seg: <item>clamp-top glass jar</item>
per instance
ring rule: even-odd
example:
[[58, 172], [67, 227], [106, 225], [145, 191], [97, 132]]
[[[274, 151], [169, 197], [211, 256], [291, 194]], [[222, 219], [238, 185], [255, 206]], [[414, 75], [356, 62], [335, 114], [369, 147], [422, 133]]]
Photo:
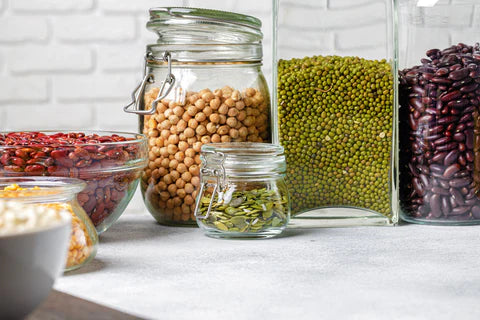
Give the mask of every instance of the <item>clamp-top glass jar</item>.
[[274, 61], [275, 71], [274, 111], [276, 116], [274, 137], [285, 149], [287, 164], [287, 180], [292, 200], [292, 226], [394, 225], [398, 220], [396, 193], [396, 151], [395, 66], [394, 0], [364, 1], [349, 5], [340, 0], [321, 1], [317, 0], [274, 0], [276, 27], [274, 31], [276, 46]]
[[261, 70], [262, 62], [262, 34], [260, 20], [250, 16], [213, 10], [186, 8], [152, 8], [150, 12], [150, 19], [146, 27], [158, 35], [158, 42], [147, 46], [144, 78], [133, 94], [133, 101], [124, 111], [140, 114], [140, 131], [149, 137], [149, 167], [144, 171], [141, 188], [146, 207], [159, 223], [170, 225], [195, 225], [195, 201], [200, 183], [200, 152], [202, 144], [224, 142], [270, 142], [270, 99], [267, 85]]
[[201, 155], [202, 160], [201, 175], [201, 185], [197, 199], [196, 214], [198, 225], [205, 231], [208, 236], [222, 238], [266, 238], [278, 235], [286, 228], [290, 215], [289, 195], [284, 179], [286, 167], [283, 147], [277, 145], [258, 143], [221, 143], [202, 146]]
[[445, 0], [433, 1], [398, 0], [399, 42], [400, 53], [399, 58], [400, 80], [399, 86], [400, 186], [400, 213], [403, 220], [420, 224], [461, 225], [480, 224], [480, 84], [480, 43], [478, 0], [449, 1]]

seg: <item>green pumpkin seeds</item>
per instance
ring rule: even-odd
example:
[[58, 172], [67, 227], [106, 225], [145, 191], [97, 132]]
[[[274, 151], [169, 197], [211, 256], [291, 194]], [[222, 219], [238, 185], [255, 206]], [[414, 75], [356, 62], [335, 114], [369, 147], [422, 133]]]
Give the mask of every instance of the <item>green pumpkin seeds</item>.
[[[209, 227], [213, 227], [222, 231], [246, 233], [251, 232], [258, 232], [265, 229], [272, 228], [277, 228], [285, 226], [288, 221], [288, 198], [279, 194], [277, 190], [269, 190], [263, 188], [244, 191], [239, 191], [233, 192], [229, 201], [222, 200], [224, 193], [214, 199], [211, 210], [210, 215], [204, 219], [199, 219], [199, 221]], [[200, 200], [200, 206], [199, 211], [202, 216], [206, 216], [211, 199], [211, 196], [203, 196]]]

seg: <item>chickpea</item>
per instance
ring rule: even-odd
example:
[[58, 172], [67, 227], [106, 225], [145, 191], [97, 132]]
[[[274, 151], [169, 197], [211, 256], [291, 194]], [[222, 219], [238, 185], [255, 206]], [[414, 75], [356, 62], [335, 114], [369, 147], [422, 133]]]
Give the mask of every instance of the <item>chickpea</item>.
[[183, 162], [183, 161], [185, 157], [185, 156], [184, 152], [180, 151], [175, 154], [175, 159], [179, 162]]
[[156, 139], [155, 142], [156, 146], [161, 147], [165, 146], [164, 145], [164, 139], [161, 137], [160, 137]]
[[169, 166], [170, 169], [176, 169], [178, 165], [178, 161], [175, 159], [174, 159], [170, 161]]
[[168, 153], [172, 155], [176, 153], [178, 151], [178, 147], [176, 145], [172, 144], [171, 144], [167, 146]]
[[188, 205], [191, 205], [195, 203], [193, 202], [195, 202], [193, 197], [189, 194], [188, 194], [187, 190], [184, 189], [187, 194], [184, 199], [184, 203]]
[[167, 201], [170, 197], [170, 195], [168, 191], [163, 191], [158, 195], [160, 195], [160, 199], [164, 201]]
[[200, 110], [203, 110], [205, 107], [205, 101], [202, 99], [198, 99], [195, 103], [196, 108]]
[[176, 184], [170, 184], [167, 189], [167, 191], [171, 194], [169, 195], [174, 196], [176, 194], [177, 188]]
[[160, 158], [162, 159], [161, 162], [161, 167], [166, 168], [170, 167], [169, 166], [169, 162], [170, 162], [168, 158]]
[[[159, 190], [163, 191], [167, 189], [167, 186], [165, 182], [163, 181], [159, 181], [156, 186], [158, 190]], [[193, 184], [193, 179], [192, 182]]]
[[254, 124], [255, 122], [255, 120], [253, 116], [247, 116], [247, 117], [243, 122], [244, 125], [248, 127]]
[[227, 114], [229, 109], [229, 107], [225, 104], [223, 104], [219, 107], [218, 112], [221, 114]]
[[187, 193], [186, 192], [183, 188], [179, 188], [176, 193], [179, 198], [184, 199]]
[[173, 110], [174, 114], [179, 117], [181, 117], [185, 111], [184, 108], [183, 108], [180, 106], [176, 106]]
[[239, 110], [243, 110], [245, 107], [245, 103], [242, 101], [237, 101], [235, 105], [235, 108]]
[[243, 138], [245, 138], [248, 134], [248, 129], [244, 126], [243, 126], [237, 131], [239, 132], [239, 136]]
[[188, 98], [188, 102], [191, 102], [189, 103], [194, 104], [196, 101], [197, 99], [198, 101], [199, 97], [197, 94], [193, 94]]
[[206, 120], [207, 116], [204, 114], [206, 113], [200, 112], [195, 115], [195, 120], [199, 122], [201, 122], [205, 120]]
[[173, 199], [174, 205], [175, 207], [179, 207], [181, 206], [182, 200], [177, 196], [176, 195]]
[[212, 122], [208, 123], [206, 127], [207, 131], [207, 132], [211, 134], [216, 132], [217, 128], [217, 125]]
[[195, 134], [194, 129], [193, 129], [189, 127], [187, 128], [186, 128], [184, 132], [185, 136], [185, 137], [189, 138], [194, 136]]
[[[159, 136], [159, 132], [156, 128], [156, 126], [154, 130], [153, 128], [152, 130], [148, 132], [148, 137], [150, 138], [154, 138]], [[154, 139], [153, 141], [155, 141]]]
[[167, 173], [168, 175], [168, 170], [166, 168], [162, 167], [158, 168], [158, 171], [159, 177], [158, 177], [154, 179], [158, 180], [158, 178], [165, 176]]
[[202, 143], [198, 141], [193, 145], [193, 150], [197, 152], [197, 153], [201, 151], [201, 149]]
[[182, 210], [182, 220], [183, 218], [183, 214], [188, 214], [188, 216], [187, 221], [189, 217], [190, 219], [190, 206], [186, 204], [182, 204], [181, 208]]
[[182, 116], [182, 120], [185, 120], [183, 121], [188, 122], [192, 117], [189, 113], [185, 112]]
[[198, 163], [193, 165], [189, 167], [189, 172], [194, 176], [199, 176], [200, 170]]
[[218, 98], [214, 98], [214, 99], [210, 101], [210, 106], [213, 110], [217, 110], [220, 106], [221, 104], [221, 100]]
[[[195, 163], [193, 158], [191, 157], [185, 157], [184, 161], [184, 165], [187, 167], [189, 167], [193, 165]], [[178, 166], [177, 169], [178, 171]], [[180, 168], [180, 165], [179, 166]], [[180, 173], [180, 170], [179, 171]]]
[[179, 137], [180, 141], [186, 141], [187, 139], [184, 133], [185, 132], [183, 132], [179, 134]]
[[201, 159], [199, 154], [197, 154], [194, 158], [196, 164], [200, 165], [201, 163]]
[[[180, 174], [182, 174], [187, 171], [187, 165], [183, 163], [179, 163], [176, 169]], [[191, 159], [190, 157], [189, 159]]]
[[183, 132], [187, 127], [187, 121], [183, 119], [182, 119], [177, 123], [176, 128], [177, 132]]
[[160, 200], [159, 199], [158, 204], [159, 208], [164, 209], [166, 208], [166, 201]]
[[202, 136], [207, 133], [206, 127], [203, 125], [199, 125], [196, 129], [196, 133], [201, 136]]
[[163, 159], [163, 157], [159, 156], [154, 160], [155, 165], [157, 168], [161, 167], [161, 163]]
[[169, 118], [172, 114], [173, 116], [173, 111], [172, 109], [168, 109], [166, 110], [165, 110], [164, 114], [166, 118]]
[[188, 143], [184, 141], [180, 141], [178, 144], [178, 147], [180, 151], [185, 152], [188, 148]]
[[237, 108], [229, 108], [227, 115], [230, 117], [236, 117], [238, 115], [239, 111]]
[[184, 187], [186, 183], [185, 180], [181, 179], [177, 179], [175, 185], [176, 185], [178, 189], [180, 189]]
[[232, 128], [234, 128], [235, 127], [237, 123], [237, 119], [234, 117], [229, 117], [228, 119], [227, 117], [226, 124]]
[[164, 147], [160, 148], [160, 155], [163, 157], [168, 157], [169, 154], [168, 149], [167, 147]]
[[176, 220], [180, 220], [182, 216], [182, 214], [181, 207], [174, 207], [174, 219]]
[[192, 177], [192, 174], [189, 172], [184, 172], [181, 177], [185, 182], [190, 182]]
[[216, 133], [212, 135], [211, 138], [211, 142], [213, 143], [217, 143], [221, 141], [220, 135]]
[[180, 178], [181, 175], [180, 174], [177, 170], [171, 170], [170, 173], [171, 176], [173, 181], [175, 181]]
[[198, 121], [193, 118], [189, 120], [188, 123], [188, 127], [193, 128], [191, 129], [196, 129], [198, 125]]
[[[205, 107], [203, 110], [203, 114], [204, 113], [206, 117], [209, 117], [213, 112], [212, 108], [208, 106], [209, 107]], [[204, 121], [203, 119], [202, 121]]]
[[221, 137], [221, 142], [227, 143], [225, 142], [230, 142], [231, 140], [230, 136], [226, 135], [222, 136]]
[[226, 123], [227, 118], [226, 115], [221, 114], [220, 117], [220, 124], [222, 124], [222, 125]]
[[192, 148], [190, 148], [186, 150], [185, 153], [186, 156], [189, 157], [193, 158], [196, 154], [195, 150]]
[[211, 123], [212, 124], [218, 123], [220, 120], [220, 118], [218, 114], [214, 113], [215, 114], [211, 114], [209, 117], [209, 119], [211, 122], [207, 124], [207, 125]]
[[180, 140], [179, 139], [178, 135], [176, 134], [171, 134], [168, 138], [168, 143], [171, 144], [178, 144]]
[[167, 140], [170, 135], [171, 134], [169, 130], [164, 129], [164, 130], [161, 131], [161, 137], [165, 140]]
[[187, 110], [187, 114], [188, 114], [193, 117], [194, 116], [196, 115], [199, 109], [196, 109], [198, 108], [192, 105], [188, 107]]
[[200, 178], [198, 177], [192, 177], [192, 180], [189, 181], [196, 187], [198, 187], [200, 184]]
[[[222, 135], [224, 135], [228, 133], [230, 128], [228, 126], [224, 125], [224, 126], [219, 127], [217, 131], [217, 134]], [[212, 137], [212, 142], [213, 140], [213, 135]]]
[[194, 143], [197, 142], [197, 138], [195, 136], [187, 139], [187, 144], [188, 142], [189, 146], [193, 146]]
[[192, 194], [194, 191], [194, 186], [190, 183], [186, 183], [184, 188], [185, 190], [188, 194]]
[[237, 129], [233, 128], [229, 130], [229, 136], [234, 139], [238, 138], [239, 136], [239, 131]]
[[253, 97], [256, 93], [256, 89], [252, 88], [247, 88], [245, 91], [246, 96], [249, 97]]
[[233, 107], [235, 106], [235, 102], [234, 99], [230, 98], [229, 98], [227, 99], [226, 99], [224, 103], [225, 103], [225, 105], [229, 107]]
[[211, 142], [210, 136], [206, 135], [204, 137], [203, 135], [200, 141], [202, 144], [206, 144]]
[[208, 103], [212, 101], [211, 100], [215, 98], [214, 94], [210, 92], [205, 92], [207, 93], [202, 94], [202, 99]]

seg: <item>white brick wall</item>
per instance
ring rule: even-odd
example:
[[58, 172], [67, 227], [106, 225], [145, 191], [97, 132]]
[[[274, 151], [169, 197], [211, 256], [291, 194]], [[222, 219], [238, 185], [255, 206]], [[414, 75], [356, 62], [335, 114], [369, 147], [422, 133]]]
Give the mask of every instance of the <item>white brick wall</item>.
[[[264, 69], [268, 79], [271, 72], [272, 20], [272, 0], [34, 0], [0, 0], [0, 130], [69, 128], [73, 130], [95, 129], [137, 131], [137, 117], [122, 112], [122, 106], [129, 101], [131, 92], [140, 78], [145, 45], [155, 41], [155, 35], [144, 28], [148, 18], [148, 8], [159, 6], [179, 6], [206, 7], [255, 15], [263, 20], [264, 44]], [[365, 55], [369, 56], [378, 55], [384, 46], [382, 0], [281, 0], [289, 3], [290, 29], [285, 24], [281, 26], [286, 35], [280, 43], [282, 57], [332, 53]], [[452, 22], [459, 23], [469, 20], [477, 30], [480, 25], [480, 3], [461, 19]], [[449, 35], [437, 35], [447, 44], [465, 38], [461, 33], [452, 31]], [[142, 210], [142, 203], [138, 196], [128, 210]], [[465, 2], [465, 0], [441, 0], [442, 4]], [[324, 33], [317, 32], [319, 27], [326, 29]]]

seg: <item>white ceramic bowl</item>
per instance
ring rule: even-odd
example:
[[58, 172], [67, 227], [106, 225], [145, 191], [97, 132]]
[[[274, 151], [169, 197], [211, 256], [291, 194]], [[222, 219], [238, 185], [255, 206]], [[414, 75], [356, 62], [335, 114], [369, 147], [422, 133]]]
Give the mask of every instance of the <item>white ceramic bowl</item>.
[[55, 280], [62, 272], [65, 264], [71, 229], [71, 222], [68, 218], [54, 225], [31, 231], [0, 236], [0, 298], [0, 319], [21, 319], [31, 312], [42, 302], [46, 299], [50, 292]]

